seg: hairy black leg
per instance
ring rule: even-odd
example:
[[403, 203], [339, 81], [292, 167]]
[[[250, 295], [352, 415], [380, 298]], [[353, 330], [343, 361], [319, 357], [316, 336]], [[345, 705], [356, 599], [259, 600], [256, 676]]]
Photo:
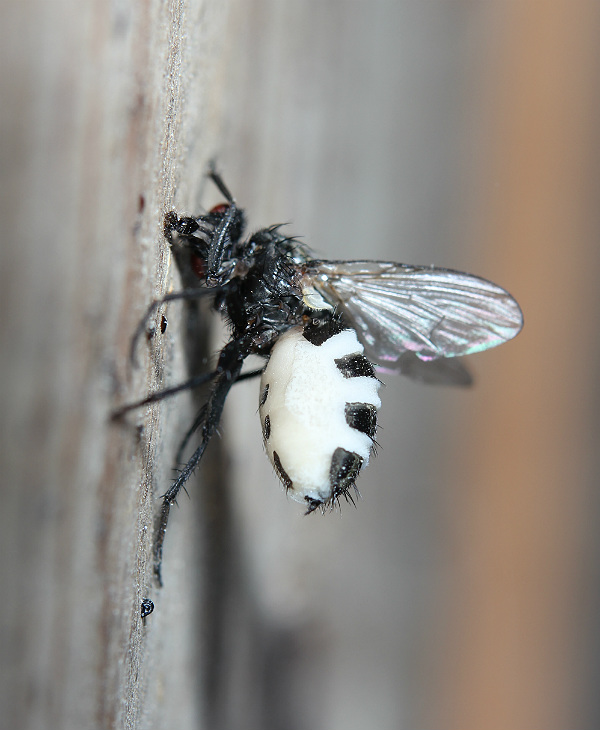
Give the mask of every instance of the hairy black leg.
[[[198, 414], [196, 418], [184, 436], [177, 451], [175, 459], [175, 464], [180, 464], [183, 456], [183, 452], [187, 446], [192, 435], [200, 428], [205, 417], [205, 407], [203, 407]], [[264, 368], [253, 370], [239, 375], [235, 382], [238, 383], [248, 379], [262, 375]]]
[[206, 280], [208, 285], [213, 287], [219, 284], [221, 271], [226, 250], [231, 247], [231, 230], [237, 220], [237, 209], [235, 203], [231, 202], [223, 219], [217, 228], [212, 238], [207, 258], [207, 263]]
[[151, 394], [142, 400], [127, 404], [116, 410], [111, 414], [111, 420], [119, 420], [125, 413], [151, 403], [160, 401], [166, 398], [183, 391], [192, 389], [203, 385], [216, 377], [218, 373], [216, 371], [195, 376], [184, 382], [178, 385], [163, 389]]
[[213, 182], [224, 196], [229, 203], [233, 203], [234, 199], [232, 195], [222, 179], [221, 175], [216, 171], [215, 161], [211, 160], [209, 164], [208, 169], [207, 175]]
[[240, 213], [232, 195], [215, 168], [214, 161], [210, 162], [207, 174], [228, 202], [229, 206], [222, 220], [217, 227], [211, 240], [207, 258], [207, 265], [206, 280], [209, 285], [218, 285], [225, 252], [231, 245], [231, 233], [239, 224]]
[[171, 506], [175, 503], [180, 492], [198, 465], [211, 438], [214, 434], [219, 424], [226, 398], [233, 384], [238, 380], [244, 360], [248, 353], [245, 341], [234, 341], [227, 344], [221, 352], [217, 369], [217, 375], [207, 405], [202, 409], [204, 417], [201, 424], [201, 443], [182, 470], [177, 478], [163, 496], [163, 502], [156, 529], [154, 544], [154, 573], [159, 584], [162, 585], [161, 570], [164, 540]]
[[130, 349], [130, 360], [132, 364], [137, 365], [135, 354], [137, 343], [142, 334], [146, 331], [149, 320], [159, 307], [164, 304], [172, 301], [197, 299], [207, 295], [214, 295], [218, 290], [218, 288], [197, 287], [199, 288], [186, 289], [168, 294], [160, 299], [153, 301], [140, 321], [132, 338]]

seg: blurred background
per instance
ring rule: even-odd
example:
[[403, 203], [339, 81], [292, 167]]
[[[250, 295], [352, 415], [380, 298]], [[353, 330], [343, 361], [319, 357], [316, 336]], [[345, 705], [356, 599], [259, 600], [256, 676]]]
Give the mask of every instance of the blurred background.
[[[5, 8], [2, 77], [0, 329], [3, 591], [1, 681], [10, 727], [407, 728], [518, 730], [598, 727], [599, 658], [598, 530], [599, 433], [598, 249], [600, 5], [592, 0], [501, 1], [391, 0], [246, 0], [100, 4], [29, 1]], [[165, 588], [153, 586], [149, 565], [153, 512], [171, 474], [172, 449], [192, 418], [192, 401], [184, 397], [139, 414], [137, 431], [108, 425], [107, 415], [115, 405], [185, 377], [178, 312], [170, 307], [168, 331], [140, 350], [146, 368], [129, 374], [126, 363], [130, 335], [149, 300], [180, 284], [160, 229], [165, 210], [196, 213], [220, 200], [202, 176], [213, 157], [253, 228], [284, 222], [323, 259], [371, 258], [450, 267], [489, 278], [512, 292], [524, 311], [525, 328], [515, 341], [468, 359], [476, 384], [469, 390], [436, 388], [386, 376], [377, 456], [361, 476], [358, 507], [309, 518], [285, 496], [264, 455], [257, 412], [257, 383], [239, 384], [228, 401], [220, 438], [206, 457], [209, 467], [174, 514], [165, 548]], [[150, 594], [158, 609], [141, 625], [138, 599]], [[225, 335], [217, 325], [208, 348], [216, 352]]]

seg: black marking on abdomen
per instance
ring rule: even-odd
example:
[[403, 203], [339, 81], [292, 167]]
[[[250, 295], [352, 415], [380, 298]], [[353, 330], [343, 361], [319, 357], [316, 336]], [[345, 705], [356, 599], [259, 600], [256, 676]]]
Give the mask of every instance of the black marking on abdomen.
[[306, 515], [310, 514], [318, 508], [323, 506], [323, 501], [306, 496], [305, 499], [308, 508], [305, 514]]
[[340, 321], [328, 318], [324, 319], [313, 318], [308, 324], [304, 326], [303, 333], [303, 337], [312, 344], [316, 346], [320, 346], [335, 335], [347, 329]]
[[363, 459], [357, 454], [338, 447], [333, 454], [330, 469], [330, 483], [334, 499], [340, 495], [346, 493], [355, 483], [363, 463]]
[[352, 428], [373, 438], [376, 432], [377, 426], [377, 411], [374, 405], [361, 403], [346, 403], [345, 408], [345, 415], [347, 424]]
[[259, 406], [262, 407], [265, 403], [267, 399], [269, 390], [269, 383], [265, 384], [264, 388], [261, 393], [259, 401]]
[[345, 378], [360, 377], [369, 377], [376, 378], [374, 367], [370, 361], [362, 354], [356, 353], [335, 360], [335, 364]]
[[266, 415], [264, 420], [263, 427], [263, 436], [266, 442], [270, 439], [271, 429], [270, 419], [269, 415]]
[[282, 465], [279, 456], [275, 450], [273, 453], [273, 463], [276, 471], [280, 479], [283, 483], [286, 492], [294, 487], [292, 481], [284, 469]]

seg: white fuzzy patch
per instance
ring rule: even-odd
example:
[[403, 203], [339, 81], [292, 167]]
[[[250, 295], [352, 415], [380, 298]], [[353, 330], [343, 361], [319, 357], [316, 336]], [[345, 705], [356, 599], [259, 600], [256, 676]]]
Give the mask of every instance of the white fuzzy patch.
[[378, 395], [379, 381], [371, 377], [357, 377], [345, 378], [336, 365], [335, 360], [364, 351], [353, 330], [345, 330], [331, 337], [321, 345], [315, 346], [303, 337], [301, 326], [291, 329], [279, 338], [272, 351], [269, 362], [261, 380], [261, 392], [269, 383], [268, 399], [259, 410], [262, 424], [268, 414], [270, 421], [270, 438], [264, 442], [268, 455], [273, 463], [273, 451], [277, 452], [283, 468], [294, 484], [289, 493], [297, 501], [304, 502], [306, 497], [322, 501], [330, 500], [332, 491], [329, 479], [332, 456], [338, 447], [362, 456], [364, 466], [368, 463], [372, 442], [368, 436], [350, 427], [346, 422], [345, 403], [369, 403], [379, 410], [381, 403]]

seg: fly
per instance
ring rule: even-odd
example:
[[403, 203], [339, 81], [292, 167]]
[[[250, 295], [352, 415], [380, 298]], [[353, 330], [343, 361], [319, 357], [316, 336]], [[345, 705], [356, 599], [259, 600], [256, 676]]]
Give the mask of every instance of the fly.
[[[132, 349], [150, 317], [163, 302], [211, 296], [214, 309], [226, 317], [231, 337], [221, 351], [214, 370], [119, 409], [115, 416], [188, 388], [211, 382], [209, 394], [182, 446], [197, 432], [200, 443], [162, 499], [162, 506], [154, 546], [154, 572], [160, 584], [163, 544], [171, 506], [200, 461], [219, 424], [227, 395], [235, 382], [260, 375], [259, 408], [264, 444], [271, 463], [289, 496], [305, 505], [307, 513], [332, 507], [343, 498], [351, 501], [357, 477], [372, 455], [380, 405], [378, 372], [399, 373], [426, 383], [469, 385], [471, 376], [457, 358], [494, 347], [516, 337], [524, 321], [517, 301], [500, 286], [479, 277], [450, 269], [377, 261], [332, 261], [312, 259], [307, 247], [275, 225], [245, 236], [245, 217], [218, 173], [212, 168], [208, 175], [227, 201], [194, 218], [169, 212], [164, 219], [164, 235], [172, 246], [187, 249], [199, 286], [171, 294], [151, 305], [135, 336]], [[258, 355], [267, 361], [261, 370], [241, 373], [247, 356]]]

